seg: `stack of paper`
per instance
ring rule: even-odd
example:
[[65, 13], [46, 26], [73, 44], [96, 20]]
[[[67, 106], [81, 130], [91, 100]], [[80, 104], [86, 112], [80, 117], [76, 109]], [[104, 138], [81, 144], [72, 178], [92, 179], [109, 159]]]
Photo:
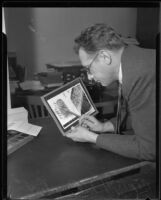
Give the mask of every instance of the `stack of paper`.
[[8, 116], [8, 127], [10, 123], [17, 121], [23, 121], [28, 122], [28, 114], [27, 110], [23, 107], [19, 107], [19, 108], [8, 109], [7, 118]]
[[24, 121], [17, 121], [10, 123], [8, 127], [8, 130], [12, 130], [16, 131], [30, 135], [35, 136], [37, 136], [40, 131], [42, 127], [35, 125], [32, 124]]
[[8, 109], [8, 117], [7, 136], [7, 149], [8, 155], [21, 147], [25, 144], [33, 139], [33, 136], [37, 136], [40, 131], [42, 127], [28, 123], [28, 113], [26, 109], [22, 107], [18, 108], [10, 109]]
[[40, 131], [42, 127], [28, 123], [28, 113], [26, 109], [22, 107], [18, 108], [10, 109], [8, 109], [8, 128], [6, 129], [10, 130], [14, 130], [20, 132], [25, 133], [29, 135], [37, 136]]

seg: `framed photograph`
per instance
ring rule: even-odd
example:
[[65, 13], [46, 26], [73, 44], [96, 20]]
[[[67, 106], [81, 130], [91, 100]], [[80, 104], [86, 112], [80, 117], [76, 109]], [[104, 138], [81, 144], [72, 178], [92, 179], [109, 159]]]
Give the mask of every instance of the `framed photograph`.
[[79, 119], [82, 115], [86, 114], [91, 115], [95, 115], [99, 112], [98, 111], [93, 102], [83, 82], [80, 78], [78, 78], [66, 84], [59, 88], [48, 93], [41, 97], [41, 99], [52, 117], [56, 123], [59, 129], [63, 135], [67, 134], [71, 129], [71, 127], [76, 127], [79, 123]]

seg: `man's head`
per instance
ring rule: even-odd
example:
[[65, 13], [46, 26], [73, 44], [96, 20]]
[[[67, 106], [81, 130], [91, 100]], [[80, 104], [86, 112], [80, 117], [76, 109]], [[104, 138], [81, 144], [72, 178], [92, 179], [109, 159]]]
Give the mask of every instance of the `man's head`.
[[96, 24], [86, 29], [82, 32], [80, 36], [75, 39], [75, 44], [74, 48], [75, 52], [79, 55], [80, 60], [83, 66], [88, 70], [90, 74], [92, 74], [94, 79], [99, 82], [104, 86], [107, 86], [112, 82], [118, 79], [118, 73], [121, 60], [121, 56], [124, 48], [126, 45], [119, 35], [110, 27], [104, 24]]

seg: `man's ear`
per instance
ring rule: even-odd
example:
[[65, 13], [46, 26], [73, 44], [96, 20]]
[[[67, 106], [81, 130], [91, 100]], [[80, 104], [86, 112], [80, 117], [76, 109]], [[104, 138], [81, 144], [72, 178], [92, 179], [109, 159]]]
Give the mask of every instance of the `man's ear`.
[[101, 50], [100, 53], [101, 58], [104, 59], [105, 63], [108, 65], [110, 65], [112, 61], [112, 58], [109, 52], [104, 50]]

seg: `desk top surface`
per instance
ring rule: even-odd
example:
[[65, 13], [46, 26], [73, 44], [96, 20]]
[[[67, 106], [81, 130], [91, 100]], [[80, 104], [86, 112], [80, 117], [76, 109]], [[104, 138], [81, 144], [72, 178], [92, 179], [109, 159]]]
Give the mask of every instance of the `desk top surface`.
[[111, 176], [139, 166], [141, 164], [138, 160], [126, 158], [104, 150], [98, 148], [94, 145], [87, 143], [81, 143], [75, 142], [61, 135], [53, 120], [50, 118], [34, 120], [33, 124], [41, 125], [43, 128], [38, 136], [12, 154], [8, 156], [8, 162], [7, 166], [8, 170], [7, 176], [8, 190], [8, 194], [13, 198], [20, 198], [35, 199], [38, 197], [63, 190], [86, 183], [91, 180], [98, 180], [102, 176]]

